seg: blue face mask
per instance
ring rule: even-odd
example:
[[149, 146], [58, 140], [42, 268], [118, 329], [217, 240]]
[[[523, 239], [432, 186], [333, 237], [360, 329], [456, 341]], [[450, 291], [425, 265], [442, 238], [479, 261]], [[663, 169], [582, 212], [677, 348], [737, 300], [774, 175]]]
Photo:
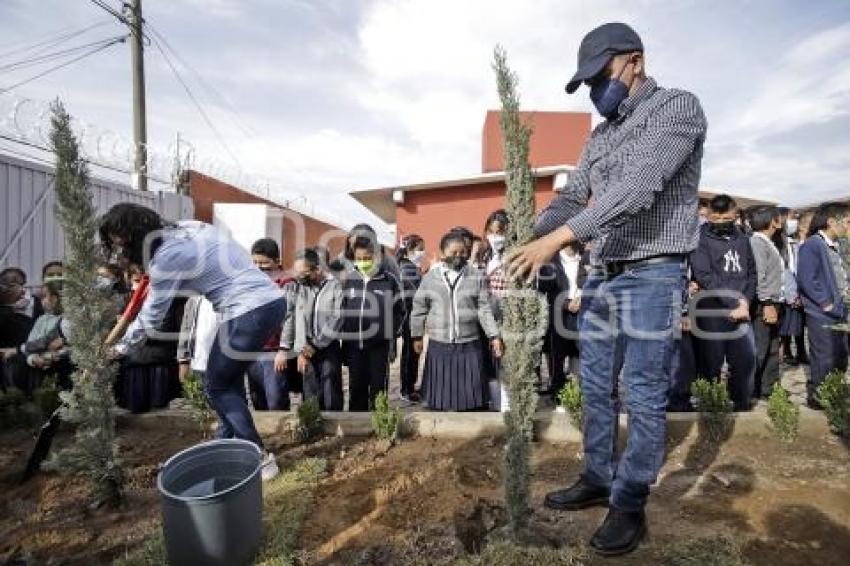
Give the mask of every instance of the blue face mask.
[[619, 79], [626, 67], [632, 62], [629, 62], [622, 68], [618, 77], [601, 80], [596, 82], [591, 86], [590, 97], [600, 115], [609, 120], [613, 120], [617, 117], [620, 104], [629, 96], [629, 87]]

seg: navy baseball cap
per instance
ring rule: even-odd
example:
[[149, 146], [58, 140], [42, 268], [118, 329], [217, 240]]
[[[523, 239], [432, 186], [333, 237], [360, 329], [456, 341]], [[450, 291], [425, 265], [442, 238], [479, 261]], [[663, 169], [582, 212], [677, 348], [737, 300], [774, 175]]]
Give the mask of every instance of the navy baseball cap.
[[614, 55], [644, 50], [642, 42], [637, 33], [626, 24], [613, 22], [601, 25], [588, 33], [581, 42], [578, 54], [578, 69], [564, 89], [569, 93], [575, 92], [582, 82], [592, 78], [602, 71]]

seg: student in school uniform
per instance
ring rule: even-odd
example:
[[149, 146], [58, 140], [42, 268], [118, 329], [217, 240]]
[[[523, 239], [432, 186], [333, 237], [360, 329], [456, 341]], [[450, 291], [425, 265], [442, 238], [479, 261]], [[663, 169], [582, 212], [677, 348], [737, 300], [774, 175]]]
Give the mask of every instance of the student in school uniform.
[[[587, 277], [587, 256], [583, 256], [580, 244], [573, 243], [565, 247], [541, 272], [538, 278], [540, 290], [546, 293], [549, 309], [549, 325], [544, 346], [550, 376], [549, 391], [556, 396], [566, 382], [567, 373], [577, 376], [579, 351], [578, 346], [578, 317], [581, 301], [581, 290]], [[569, 373], [564, 369], [567, 362], [569, 363]]]
[[406, 315], [401, 287], [398, 278], [385, 267], [387, 263], [382, 258], [382, 248], [375, 238], [357, 236], [350, 245], [350, 249], [354, 268], [348, 271], [343, 283], [342, 330], [341, 334], [343, 355], [349, 369], [349, 411], [367, 411], [372, 409], [378, 393], [388, 391], [389, 365], [392, 344], [400, 334]]
[[844, 203], [825, 203], [818, 208], [809, 227], [808, 236], [800, 248], [798, 262], [798, 285], [803, 306], [805, 310], [809, 339], [810, 378], [807, 383], [807, 401], [810, 408], [821, 409], [817, 396], [817, 389], [827, 374], [835, 370], [846, 371], [848, 364], [848, 346], [846, 333], [833, 330], [828, 327], [847, 321], [848, 311], [846, 302], [848, 295], [847, 272], [840, 253], [838, 239], [846, 236], [850, 227], [850, 206]]
[[[442, 237], [440, 244], [443, 263], [426, 274], [414, 298], [411, 320], [411, 333], [414, 339], [414, 348], [421, 353], [423, 349], [423, 337], [427, 329], [429, 340], [423, 376], [423, 387], [426, 403], [430, 410], [461, 411], [478, 409], [486, 406], [486, 377], [483, 373], [483, 357], [485, 348], [497, 358], [501, 358], [503, 347], [498, 327], [492, 313], [485, 281], [478, 270], [468, 265], [469, 249], [461, 233], [450, 232]], [[482, 344], [479, 333], [479, 326], [484, 329], [487, 342]]]
[[[295, 362], [288, 361], [279, 372], [274, 359], [279, 348], [281, 332], [280, 327], [269, 336], [263, 347], [264, 352], [269, 354], [252, 362], [247, 369], [250, 396], [255, 410], [275, 410], [286, 411], [290, 410], [289, 377], [287, 370], [293, 368]], [[288, 305], [291, 301], [290, 291], [286, 286], [294, 283], [294, 279], [281, 270], [279, 246], [276, 241], [270, 238], [263, 238], [255, 241], [251, 248], [251, 256], [253, 264], [269, 277], [284, 293]]]
[[15, 353], [7, 352], [7, 356], [20, 355], [29, 368], [19, 375], [19, 382], [13, 383], [29, 397], [40, 386], [48, 375], [55, 374], [57, 378], [57, 384], [64, 389], [70, 389], [70, 376], [72, 369], [70, 361], [70, 354], [63, 330], [62, 303], [61, 298], [62, 284], [61, 280], [53, 279], [43, 284], [40, 294], [43, 312], [35, 321], [25, 342], [21, 344]]
[[[421, 282], [425, 255], [424, 241], [418, 234], [411, 234], [405, 238], [397, 253], [397, 259], [401, 275], [400, 280], [404, 295], [405, 309], [410, 312], [414, 295]], [[418, 401], [418, 395], [416, 391], [419, 369], [419, 355], [413, 350], [410, 329], [410, 321], [407, 317], [402, 332], [402, 343], [400, 365], [401, 397], [403, 402], [410, 403]]]
[[27, 381], [29, 370], [23, 357], [17, 353], [18, 348], [26, 341], [35, 321], [33, 317], [35, 313], [35, 301], [29, 296], [25, 287], [26, 277], [22, 270], [15, 268], [6, 268], [0, 275], [0, 368], [2, 372], [0, 386], [4, 391], [8, 386], [16, 386]]
[[[797, 271], [799, 251], [801, 240], [799, 234], [799, 214], [792, 210], [786, 222], [786, 233], [784, 287], [785, 308], [780, 325], [780, 336], [782, 361], [788, 365], [795, 366], [802, 364], [808, 364], [808, 357], [806, 352], [804, 336], [805, 317], [797, 283]], [[792, 341], [796, 348], [796, 353], [792, 354]]]
[[339, 334], [342, 322], [342, 305], [343, 299], [342, 284], [323, 269], [322, 259], [315, 249], [307, 249], [297, 252], [293, 268], [296, 279], [293, 304], [286, 318], [280, 345], [283, 351], [291, 351], [297, 353], [297, 370], [303, 377], [303, 400], [316, 399], [321, 410], [342, 411], [344, 403], [341, 366], [342, 355], [339, 339]]
[[[507, 290], [507, 283], [504, 271], [503, 260], [507, 245], [507, 233], [509, 220], [505, 210], [500, 209], [491, 213], [484, 222], [484, 235], [488, 245], [484, 257], [484, 263], [485, 279], [489, 292], [491, 308], [497, 324], [501, 325], [503, 319], [502, 312], [502, 302]], [[500, 382], [500, 360], [494, 357], [490, 351], [484, 351], [484, 370], [488, 385], [490, 409], [495, 412], [501, 410], [502, 400], [501, 401], [502, 388]]]
[[751, 317], [754, 330], [756, 346], [756, 366], [753, 397], [765, 399], [770, 396], [774, 384], [779, 381], [780, 371], [778, 350], [779, 338], [779, 325], [784, 299], [782, 292], [784, 265], [782, 257], [773, 240], [777, 232], [783, 229], [780, 211], [776, 206], [759, 206], [749, 211], [749, 223], [753, 232], [750, 242], [755, 260], [757, 274], [756, 299], [751, 306]]
[[735, 224], [738, 203], [727, 195], [718, 195], [710, 200], [708, 222], [701, 226], [698, 247], [691, 254], [692, 277], [701, 292], [695, 297], [696, 327], [690, 329], [697, 342], [697, 375], [710, 379], [719, 379], [724, 361], [728, 363], [729, 370], [728, 391], [736, 411], [750, 411], [756, 364], [756, 345], [750, 318], [750, 307], [755, 297], [757, 280], [756, 264], [749, 238]]

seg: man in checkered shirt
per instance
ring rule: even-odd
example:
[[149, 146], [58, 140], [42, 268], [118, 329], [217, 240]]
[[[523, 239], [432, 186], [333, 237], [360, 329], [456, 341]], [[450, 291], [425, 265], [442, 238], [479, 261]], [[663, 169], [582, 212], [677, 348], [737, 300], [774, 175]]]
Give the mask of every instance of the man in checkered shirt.
[[[581, 42], [578, 59], [579, 68], [565, 89], [572, 94], [583, 82], [590, 87], [590, 98], [605, 121], [595, 127], [569, 185], [539, 216], [535, 231], [539, 239], [508, 254], [508, 277], [523, 277], [535, 273], [570, 241], [594, 241], [591, 263], [595, 266], [583, 289], [584, 313], [580, 322], [580, 373], [585, 415], [584, 428], [585, 471], [572, 487], [547, 494], [545, 505], [552, 508], [574, 510], [598, 504], [608, 505], [609, 513], [589, 544], [603, 555], [623, 554], [636, 548], [645, 532], [644, 505], [663, 462], [666, 436], [666, 405], [671, 358], [686, 282], [686, 256], [698, 245], [698, 187], [707, 123], [697, 97], [685, 91], [659, 87], [655, 80], [645, 75], [643, 45], [638, 35], [625, 24], [609, 23], [592, 30]], [[614, 400], [621, 368], [630, 430], [625, 451], [619, 458], [615, 453], [619, 403]]]

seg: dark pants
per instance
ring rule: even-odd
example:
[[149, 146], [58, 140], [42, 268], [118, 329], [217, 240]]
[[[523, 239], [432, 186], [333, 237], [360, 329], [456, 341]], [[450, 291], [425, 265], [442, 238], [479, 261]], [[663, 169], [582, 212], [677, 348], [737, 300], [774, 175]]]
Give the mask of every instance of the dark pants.
[[753, 325], [756, 348], [756, 366], [754, 380], [753, 396], [765, 398], [770, 396], [773, 386], [780, 380], [780, 362], [778, 353], [779, 339], [779, 324], [768, 325], [763, 322], [763, 305], [759, 303], [756, 307], [753, 317]]
[[286, 411], [290, 410], [290, 402], [287, 376], [276, 371], [274, 367], [274, 360], [269, 358], [255, 361], [248, 366], [247, 373], [249, 380], [249, 388], [252, 401], [255, 410], [281, 410]]
[[[256, 429], [248, 407], [244, 387], [244, 374], [257, 355], [270, 355], [261, 351], [268, 337], [280, 328], [285, 312], [285, 299], [281, 298], [221, 324], [218, 335], [210, 351], [205, 375], [207, 392], [212, 406], [219, 418], [219, 426], [216, 434], [220, 438], [237, 438], [251, 441], [262, 448], [263, 444]], [[222, 350], [222, 341], [226, 347]]]
[[[546, 339], [547, 364], [549, 371], [549, 390], [556, 395], [562, 389], [566, 382], [567, 371], [565, 369], [565, 362], [569, 359], [570, 373], [577, 373], [579, 350], [576, 337], [578, 314], [569, 313], [564, 316], [565, 320], [559, 333], [557, 326], [551, 324]], [[565, 330], [571, 332], [572, 336], [562, 336]]]
[[380, 391], [387, 391], [388, 387], [389, 354], [390, 344], [389, 340], [377, 340], [364, 343], [364, 347], [360, 348], [360, 343], [355, 341], [343, 342], [343, 348], [349, 371], [349, 411], [369, 411], [374, 405], [374, 401]]
[[341, 369], [341, 350], [339, 342], [334, 341], [328, 347], [318, 350], [310, 360], [304, 375], [304, 400], [316, 399], [321, 410], [334, 411], [342, 411], [344, 402]]
[[[808, 356], [806, 352], [804, 334], [803, 333], [793, 336], [780, 336], [784, 357], [787, 359], [793, 360], [802, 363], [808, 360]], [[791, 355], [791, 350], [792, 338], [795, 345], [795, 355]]]
[[698, 345], [697, 375], [710, 379], [719, 380], [724, 359], [729, 365], [729, 374], [727, 388], [735, 411], [746, 411], [750, 409], [753, 392], [756, 367], [756, 347], [753, 326], [748, 323], [736, 323], [721, 317], [698, 318], [698, 328], [703, 332], [712, 334], [700, 338]]
[[809, 342], [810, 376], [807, 382], [807, 395], [810, 402], [816, 400], [817, 387], [822, 383], [827, 374], [835, 370], [846, 371], [848, 364], [848, 346], [846, 333], [831, 330], [825, 327], [840, 322], [823, 316], [819, 313], [813, 314], [807, 313], [807, 323]]
[[696, 361], [694, 349], [694, 339], [689, 332], [682, 332], [681, 337], [674, 342], [671, 364], [671, 386], [668, 395], [668, 411], [684, 412], [693, 410], [691, 403], [691, 386], [696, 377]]
[[412, 339], [409, 326], [405, 326], [402, 335], [402, 345], [400, 365], [401, 394], [408, 397], [415, 392], [415, 389], [418, 378], [419, 361], [420, 355], [414, 352], [412, 344]]

